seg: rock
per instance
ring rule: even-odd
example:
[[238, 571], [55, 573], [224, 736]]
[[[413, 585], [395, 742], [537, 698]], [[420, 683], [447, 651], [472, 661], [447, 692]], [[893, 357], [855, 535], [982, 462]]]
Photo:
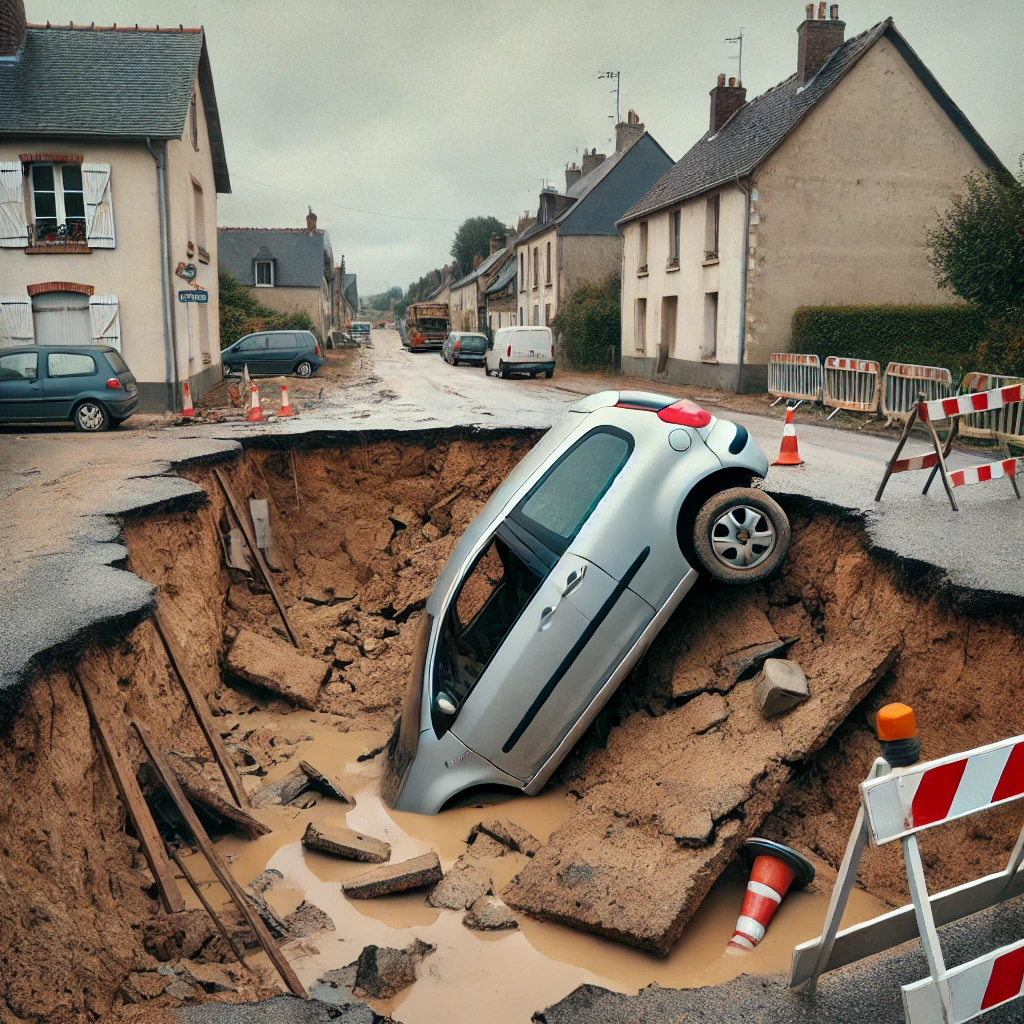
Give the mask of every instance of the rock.
[[319, 792], [348, 804], [353, 808], [356, 804], [355, 799], [339, 787], [337, 783], [331, 780], [308, 762], [300, 760], [299, 767], [307, 776], [312, 787]]
[[510, 851], [522, 853], [528, 856], [533, 856], [542, 847], [540, 841], [518, 825], [506, 819], [494, 818], [473, 826], [467, 839], [467, 843], [474, 846], [478, 835], [486, 835], [504, 846]]
[[280, 779], [262, 787], [251, 796], [250, 801], [254, 808], [278, 805], [286, 805], [306, 791], [311, 785], [310, 779], [301, 767], [297, 767]]
[[151, 999], [160, 996], [173, 979], [158, 972], [146, 972], [130, 972], [128, 980], [135, 994], [144, 999]]
[[467, 911], [463, 918], [463, 924], [472, 930], [485, 931], [510, 930], [519, 928], [517, 921], [509, 908], [494, 896], [486, 895], [476, 900]]
[[429, 542], [435, 541], [441, 537], [442, 533], [432, 522], [428, 522], [423, 527], [421, 531], [423, 538]]
[[254, 891], [260, 894], [264, 893], [272, 887], [277, 882], [283, 880], [283, 874], [279, 870], [271, 868], [267, 868], [257, 876], [249, 883], [249, 887]]
[[437, 854], [431, 852], [407, 861], [380, 866], [346, 880], [342, 884], [343, 893], [350, 898], [372, 898], [393, 893], [400, 892], [438, 882], [444, 877]]
[[189, 984], [181, 980], [176, 979], [168, 984], [164, 990], [163, 994], [172, 998], [182, 1001], [197, 998], [199, 994], [196, 988]]
[[466, 859], [465, 855], [460, 857], [429, 894], [426, 901], [429, 906], [454, 910], [465, 910], [481, 897], [491, 891], [492, 881], [489, 872], [483, 867]]
[[347, 828], [310, 822], [301, 840], [304, 847], [344, 858], [371, 863], [384, 863], [390, 859], [391, 849], [389, 844]]
[[396, 505], [388, 516], [396, 528], [403, 529], [414, 525], [419, 522], [419, 517], [404, 506]]
[[321, 685], [326, 681], [330, 671], [329, 665], [317, 659], [302, 654], [289, 644], [264, 637], [247, 629], [242, 629], [227, 653], [225, 665], [231, 673], [252, 683], [274, 691], [294, 704], [311, 710], [315, 708]]
[[306, 937], [327, 931], [336, 931], [333, 920], [324, 912], [313, 904], [304, 900], [293, 912], [285, 917], [282, 922], [289, 936], [296, 938]]
[[225, 967], [217, 963], [197, 962], [189, 960], [183, 960], [178, 965], [179, 973], [184, 980], [199, 986], [207, 993], [211, 994], [221, 992], [236, 992], [237, 988], [231, 975]]
[[437, 948], [416, 938], [406, 949], [402, 950], [391, 947], [365, 946], [356, 962], [356, 973], [353, 991], [356, 996], [388, 1000], [416, 981], [416, 966]]
[[770, 658], [764, 662], [761, 672], [755, 678], [756, 691], [755, 696], [764, 718], [770, 718], [790, 710], [810, 697], [809, 687], [803, 670], [793, 661]]
[[499, 842], [491, 836], [483, 833], [471, 834], [471, 839], [463, 858], [470, 861], [477, 861], [502, 857], [512, 852], [509, 847]]

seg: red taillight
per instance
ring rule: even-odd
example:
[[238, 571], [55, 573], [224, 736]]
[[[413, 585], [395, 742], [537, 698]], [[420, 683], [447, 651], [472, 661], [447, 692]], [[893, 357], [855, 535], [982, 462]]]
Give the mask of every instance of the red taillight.
[[109, 378], [106, 383], [106, 387], [110, 389], [121, 389], [122, 385], [119, 379], [115, 377]]
[[555, 349], [554, 344], [552, 344], [551, 349], [551, 358], [554, 359], [555, 357]]
[[456, 340], [454, 344], [454, 349], [455, 351], [459, 351], [461, 346], [461, 344], [460, 340]]
[[697, 428], [707, 426], [711, 420], [711, 414], [688, 399], [683, 399], [657, 411], [657, 415], [664, 422]]
[[317, 358], [321, 357], [321, 351], [318, 343], [315, 343], [315, 354]]
[[511, 345], [509, 345], [507, 349], [507, 358], [511, 358]]

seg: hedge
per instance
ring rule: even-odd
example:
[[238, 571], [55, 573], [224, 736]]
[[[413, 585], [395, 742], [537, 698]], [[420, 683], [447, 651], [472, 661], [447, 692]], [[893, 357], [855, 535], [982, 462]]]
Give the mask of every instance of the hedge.
[[610, 349], [618, 350], [621, 346], [620, 283], [618, 276], [613, 276], [600, 284], [586, 283], [571, 293], [550, 325], [555, 332], [562, 335], [566, 354], [571, 366], [578, 368], [608, 366]]
[[1024, 324], [1006, 320], [988, 320], [974, 305], [925, 305], [835, 306], [801, 307], [795, 311], [792, 320], [791, 351], [818, 355], [823, 360], [830, 355], [876, 360], [884, 367], [890, 361], [940, 366], [950, 369], [956, 381], [971, 369], [996, 374], [1024, 375]]
[[311, 317], [305, 313], [281, 313], [261, 304], [228, 272], [222, 269], [219, 272], [219, 308], [220, 342], [222, 350], [247, 334], [276, 330], [309, 330], [320, 335]]

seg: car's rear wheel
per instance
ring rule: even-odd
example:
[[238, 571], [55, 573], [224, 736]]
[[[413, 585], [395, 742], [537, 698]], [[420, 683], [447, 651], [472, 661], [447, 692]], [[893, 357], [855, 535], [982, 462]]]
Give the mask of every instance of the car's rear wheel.
[[553, 370], [548, 370], [544, 372], [547, 379], [551, 379], [553, 376]]
[[304, 360], [299, 362], [295, 368], [296, 375], [303, 377], [310, 377], [313, 372], [313, 365], [309, 362]]
[[716, 493], [700, 509], [694, 525], [693, 540], [695, 553], [702, 566], [715, 578], [730, 584], [742, 584], [758, 582], [767, 578], [777, 569], [787, 554], [791, 537], [790, 525], [785, 512], [770, 496], [755, 488], [735, 487]]
[[511, 375], [509, 367], [501, 360], [499, 363], [499, 374], [502, 379], [509, 379]]
[[453, 358], [452, 361], [452, 365], [454, 366], [458, 366], [459, 364], [459, 359], [457, 358]]
[[110, 422], [109, 415], [103, 404], [95, 400], [85, 400], [75, 407], [73, 414], [73, 420], [77, 430], [84, 432], [100, 432], [108, 429]]

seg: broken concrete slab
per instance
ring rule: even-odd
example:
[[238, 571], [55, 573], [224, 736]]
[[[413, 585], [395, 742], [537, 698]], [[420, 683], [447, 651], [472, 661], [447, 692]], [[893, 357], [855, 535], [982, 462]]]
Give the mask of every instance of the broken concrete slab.
[[329, 676], [330, 667], [327, 663], [300, 653], [288, 643], [269, 639], [248, 629], [242, 629], [227, 652], [226, 667], [233, 674], [247, 681], [271, 690], [293, 703], [311, 710], [315, 708], [320, 689]]
[[437, 854], [431, 852], [407, 861], [382, 865], [342, 882], [343, 893], [350, 898], [371, 898], [409, 890], [438, 882], [444, 877]]
[[470, 929], [480, 931], [490, 931], [511, 930], [519, 928], [518, 922], [509, 908], [497, 898], [491, 895], [484, 895], [472, 904], [463, 917], [463, 924]]
[[253, 523], [255, 540], [257, 545], [263, 553], [268, 566], [275, 571], [283, 571], [284, 563], [274, 543], [271, 528], [268, 503], [267, 499], [261, 499], [249, 498], [250, 513]]
[[180, 978], [189, 983], [200, 986], [203, 990], [209, 994], [224, 992], [234, 992], [238, 990], [235, 980], [230, 970], [225, 966], [220, 964], [207, 962], [198, 962], [191, 960], [181, 960], [175, 965]]
[[[429, 894], [426, 901], [429, 906], [454, 910], [465, 910], [482, 896], [490, 892], [492, 887], [492, 880], [489, 872], [486, 868], [462, 855]], [[504, 847], [497, 847], [503, 851]]]
[[295, 910], [284, 918], [282, 922], [289, 936], [293, 938], [301, 938], [336, 930], [333, 920], [321, 909], [304, 899]]
[[251, 567], [246, 556], [243, 534], [240, 528], [232, 527], [224, 537], [225, 559], [232, 582], [236, 584], [242, 583], [251, 573]]
[[353, 807], [357, 804], [355, 799], [342, 789], [336, 782], [331, 780], [308, 762], [300, 759], [299, 767], [307, 776], [313, 789], [322, 794], [330, 796]]
[[364, 947], [356, 962], [356, 972], [353, 991], [356, 996], [383, 999], [390, 999], [416, 981], [416, 966], [428, 955], [434, 952], [437, 947], [415, 938], [405, 949], [372, 945]]
[[257, 876], [253, 880], [249, 882], [249, 888], [258, 893], [263, 894], [278, 882], [283, 880], [283, 873], [276, 869], [272, 868], [267, 868]]
[[802, 669], [793, 661], [769, 658], [764, 663], [760, 673], [755, 678], [755, 697], [762, 714], [767, 719], [784, 713], [810, 698], [810, 693], [806, 677]]
[[254, 807], [260, 807], [291, 804], [310, 789], [339, 800], [354, 808], [356, 800], [306, 761], [300, 761], [297, 767], [277, 781], [262, 787], [252, 795], [251, 802]]
[[383, 863], [389, 861], [391, 854], [391, 846], [385, 842], [344, 827], [309, 822], [301, 841], [306, 848], [352, 860], [374, 863]]
[[477, 836], [487, 836], [511, 851], [533, 856], [541, 847], [540, 841], [516, 823], [503, 818], [495, 818], [475, 824], [466, 839], [471, 848], [478, 841]]

